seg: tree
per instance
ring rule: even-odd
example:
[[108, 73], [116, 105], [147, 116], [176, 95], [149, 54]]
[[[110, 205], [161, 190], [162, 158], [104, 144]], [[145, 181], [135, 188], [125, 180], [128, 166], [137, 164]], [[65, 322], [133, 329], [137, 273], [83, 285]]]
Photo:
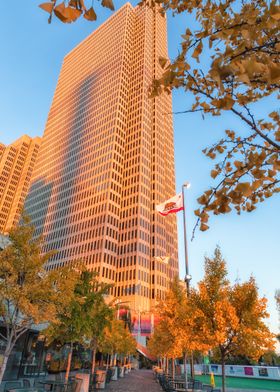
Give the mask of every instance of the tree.
[[[186, 29], [178, 57], [171, 63], [166, 58], [158, 58], [163, 70], [162, 77], [154, 81], [151, 97], [156, 98], [162, 92], [169, 92], [173, 89], [183, 88], [194, 103], [182, 113], [201, 112], [203, 117], [207, 115], [218, 116], [226, 111], [239, 120], [241, 125], [247, 129], [244, 133], [230, 128], [226, 130], [223, 138], [203, 151], [211, 160], [218, 159], [211, 173], [211, 177], [217, 180], [215, 184], [205, 191], [198, 201], [201, 206], [194, 212], [198, 218], [197, 223], [203, 231], [208, 229], [207, 222], [211, 213], [216, 215], [228, 213], [234, 208], [239, 215], [242, 211], [252, 212], [258, 203], [280, 191], [279, 183], [280, 157], [280, 115], [273, 106], [280, 84], [280, 68], [279, 64], [280, 42], [280, 33], [279, 29], [280, 9], [275, 0], [269, 2], [262, 0], [245, 0], [241, 2], [237, 0], [214, 1], [192, 0], [142, 0], [142, 4], [149, 4], [158, 9], [158, 4], [163, 5], [158, 11], [164, 13], [170, 9], [174, 14], [189, 13], [196, 19], [195, 30]], [[265, 104], [266, 99], [271, 110], [267, 118], [260, 118], [254, 111], [257, 103]]]
[[[276, 304], [278, 309], [279, 315], [280, 318], [280, 290], [277, 290], [275, 294]], [[278, 333], [277, 338], [280, 343], [280, 334], [279, 335]]]
[[[92, 362], [91, 373], [93, 377], [95, 368], [95, 361], [96, 353], [104, 337], [105, 328], [110, 326], [112, 322], [113, 316], [113, 309], [111, 305], [107, 305], [104, 298], [104, 294], [107, 294], [110, 287], [109, 285], [103, 285], [99, 289], [98, 294], [95, 299], [94, 307], [88, 310], [89, 312], [89, 324], [88, 337], [90, 340], [90, 347], [92, 350]], [[99, 285], [94, 289], [95, 293], [98, 286]]]
[[277, 307], [280, 314], [280, 290], [277, 290], [275, 294], [275, 296]]
[[[159, 323], [156, 327], [154, 333], [149, 342], [149, 348], [153, 355], [160, 357], [165, 357], [173, 359], [184, 356], [184, 363], [186, 363], [186, 356], [195, 350], [205, 352], [210, 348], [206, 331], [200, 322], [201, 316], [201, 311], [193, 307], [185, 290], [180, 284], [177, 277], [170, 283], [170, 288], [167, 293], [165, 300], [160, 302], [158, 306], [158, 315], [160, 319]], [[186, 368], [185, 375], [187, 375]]]
[[261, 358], [261, 361], [265, 363], [265, 365], [270, 366], [279, 366], [280, 364], [280, 356], [274, 351], [268, 351], [268, 352], [264, 354]]
[[117, 354], [126, 356], [135, 353], [136, 349], [136, 342], [130, 332], [128, 328], [126, 328], [124, 322], [121, 320], [113, 319], [111, 324], [106, 327], [104, 331], [103, 339], [100, 341], [99, 348], [102, 353], [109, 354], [113, 359], [113, 355], [117, 355]]
[[110, 320], [111, 315], [111, 311], [109, 306], [105, 304], [104, 296], [108, 290], [108, 285], [99, 283], [94, 273], [84, 270], [81, 274], [74, 288], [74, 295], [71, 301], [58, 315], [58, 321], [51, 323], [43, 333], [45, 333], [49, 342], [58, 342], [61, 344], [70, 344], [70, 350], [69, 350], [65, 380], [68, 380], [71, 364], [73, 348], [73, 343], [79, 343], [85, 346], [90, 346], [93, 350], [92, 372], [94, 372], [96, 345], [99, 337], [103, 332], [103, 330]]
[[[57, 0], [52, 0], [41, 4], [38, 6], [49, 14], [48, 22], [51, 23], [53, 15], [56, 16], [61, 22], [66, 23], [71, 23], [75, 21], [82, 16], [87, 20], [94, 21], [98, 18], [93, 7], [93, 3], [88, 1], [80, 0], [69, 0], [65, 5], [65, 1]], [[102, 0], [101, 3], [102, 7], [108, 8], [113, 11], [115, 8], [112, 0]], [[91, 5], [90, 7], [86, 4], [88, 3]]]
[[212, 348], [216, 348], [220, 356], [222, 368], [223, 391], [225, 391], [225, 362], [228, 357], [232, 356], [245, 355], [249, 358], [257, 360], [266, 352], [274, 349], [274, 336], [265, 324], [264, 320], [269, 317], [266, 308], [267, 300], [264, 298], [259, 298], [257, 284], [252, 276], [247, 282], [230, 285], [227, 279], [227, 273], [226, 264], [222, 257], [220, 250], [217, 247], [213, 259], [205, 258], [205, 275], [202, 281], [199, 282], [198, 289], [192, 289], [190, 299], [192, 306], [200, 311], [200, 318], [199, 322], [207, 332], [208, 341]]
[[33, 326], [50, 321], [55, 322], [57, 319], [57, 314], [62, 307], [66, 306], [73, 292], [76, 276], [74, 272], [63, 269], [56, 271], [47, 272], [44, 267], [52, 253], [41, 255], [42, 244], [43, 244], [42, 238], [34, 239], [34, 227], [30, 225], [30, 220], [27, 216], [23, 216], [22, 221], [20, 225], [10, 230], [9, 235], [10, 245], [0, 253], [0, 303], [1, 321], [5, 329], [5, 333], [0, 335], [6, 344], [3, 363], [0, 373], [0, 383], [1, 383], [6, 367], [8, 359], [17, 340]]
[[[275, 0], [268, 2], [264, 0], [219, 0], [214, 2], [202, 0], [141, 0], [140, 5], [155, 7], [156, 12], [164, 13], [171, 9], [173, 14], [190, 13], [196, 20], [195, 31], [188, 28], [182, 36], [181, 52], [171, 64], [166, 58], [158, 58], [163, 70], [162, 77], [154, 81], [151, 98], [155, 99], [163, 91], [170, 93], [171, 89], [184, 88], [194, 102], [184, 113], [201, 112], [203, 117], [207, 115], [219, 116], [225, 111], [230, 112], [247, 130], [242, 132], [226, 128], [224, 137], [211, 146], [203, 150], [207, 157], [213, 160], [218, 159], [211, 172], [211, 176], [216, 182], [197, 199], [201, 207], [196, 210], [197, 222], [194, 229], [198, 226], [203, 231], [208, 229], [208, 222], [210, 214], [218, 215], [228, 213], [234, 208], [239, 215], [243, 211], [252, 212], [260, 202], [280, 191], [279, 183], [280, 159], [280, 116], [276, 108], [272, 108], [267, 118], [260, 118], [254, 114], [256, 103], [264, 103], [269, 99], [268, 104], [272, 107], [280, 85], [280, 69], [279, 64], [280, 42], [279, 22], [280, 16], [280, 7]], [[51, 2], [40, 4], [42, 8], [50, 14], [49, 21], [54, 13], [62, 22], [72, 22], [82, 15], [89, 20], [96, 20], [96, 14], [92, 7], [87, 10], [83, 0], [70, 0], [67, 8], [62, 1], [52, 0]], [[112, 0], [102, 0], [102, 5], [113, 10]], [[199, 67], [194, 64], [200, 62]]]

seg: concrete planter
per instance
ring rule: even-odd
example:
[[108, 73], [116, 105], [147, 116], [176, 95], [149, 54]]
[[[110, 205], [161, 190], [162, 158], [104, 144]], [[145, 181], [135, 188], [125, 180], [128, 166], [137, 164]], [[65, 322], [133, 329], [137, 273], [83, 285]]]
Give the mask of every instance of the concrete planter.
[[125, 370], [124, 366], [122, 366], [118, 369], [120, 369], [120, 372], [119, 377], [122, 378], [124, 377], [124, 368]]
[[106, 379], [106, 371], [101, 370], [97, 370], [96, 373], [96, 381], [95, 385], [96, 389], [105, 389]]
[[82, 380], [80, 392], [87, 392], [89, 391], [90, 375], [90, 374], [79, 373], [74, 377], [78, 380]]
[[112, 373], [113, 371], [112, 375], [111, 380], [116, 381], [118, 380], [118, 369], [115, 365], [114, 367], [111, 367]]

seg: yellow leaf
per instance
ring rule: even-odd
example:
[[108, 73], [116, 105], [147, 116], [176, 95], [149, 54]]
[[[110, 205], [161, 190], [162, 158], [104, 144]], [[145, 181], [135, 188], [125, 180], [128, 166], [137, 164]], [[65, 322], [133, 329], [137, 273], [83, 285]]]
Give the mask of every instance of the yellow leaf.
[[166, 65], [168, 61], [169, 60], [163, 57], [159, 57], [159, 63], [162, 68], [165, 68]]
[[230, 110], [233, 106], [235, 102], [230, 96], [227, 96], [221, 99], [213, 99], [211, 102], [211, 104], [219, 109], [228, 110]]
[[90, 21], [95, 21], [97, 18], [96, 14], [93, 8], [94, 7], [90, 7], [84, 14], [84, 16], [83, 14], [84, 18]]
[[250, 39], [250, 33], [247, 29], [243, 29], [242, 28], [241, 33], [243, 37], [243, 38], [248, 39]]
[[200, 41], [198, 45], [196, 47], [192, 55], [192, 57], [196, 59], [198, 62], [199, 60], [199, 55], [201, 54], [203, 47], [202, 41]]
[[209, 229], [209, 226], [207, 224], [203, 223], [201, 223], [200, 228], [201, 231], [205, 231]]
[[40, 8], [47, 12], [51, 14], [53, 9], [53, 3], [43, 3], [39, 5]]
[[211, 172], [211, 176], [214, 180], [218, 175], [220, 173], [216, 170], [212, 170]]
[[241, 74], [237, 75], [237, 77], [238, 81], [242, 82], [246, 84], [250, 84], [250, 80], [247, 74], [243, 73], [245, 74]]
[[236, 191], [238, 191], [242, 193], [243, 195], [247, 197], [251, 195], [252, 192], [250, 183], [248, 182], [243, 182], [245, 183], [241, 183], [237, 184], [236, 189]]
[[113, 0], [102, 0], [101, 5], [104, 7], [108, 8], [113, 11], [115, 10], [114, 5], [112, 1]]
[[69, 2], [69, 6], [76, 8], [78, 8], [78, 1], [76, 0], [70, 0]]
[[273, 19], [278, 21], [279, 19], [280, 21], [280, 7], [275, 5], [271, 5], [270, 10], [270, 15]]
[[54, 10], [55, 15], [64, 23], [69, 23], [73, 22], [79, 18], [82, 12], [81, 10], [75, 9], [71, 7], [65, 7], [64, 3], [62, 1], [62, 3], [55, 7]]
[[54, 8], [54, 12], [57, 18], [61, 20], [64, 23], [66, 23], [68, 18], [68, 16], [66, 8], [64, 2], [62, 2], [62, 3], [58, 5]]
[[223, 106], [222, 108], [226, 110], [230, 110], [233, 106], [235, 102], [230, 96], [228, 96], [224, 98]]
[[205, 196], [207, 195], [203, 195], [197, 199], [198, 203], [201, 204], [206, 204], [208, 200], [209, 199]]
[[234, 161], [234, 165], [237, 169], [241, 169], [243, 165], [244, 164], [240, 161]]
[[279, 64], [271, 64], [269, 67], [269, 78], [271, 83], [275, 83], [279, 81], [280, 79], [280, 69]]

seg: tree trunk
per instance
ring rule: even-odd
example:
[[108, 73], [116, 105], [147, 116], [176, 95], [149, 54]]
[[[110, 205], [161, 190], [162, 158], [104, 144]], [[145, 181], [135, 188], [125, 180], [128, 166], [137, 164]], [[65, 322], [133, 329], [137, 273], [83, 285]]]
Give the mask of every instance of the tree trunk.
[[225, 378], [225, 358], [223, 354], [222, 355], [222, 392], [225, 392], [226, 391]]
[[96, 347], [94, 347], [92, 354], [92, 364], [91, 373], [92, 377], [94, 375], [95, 367], [95, 361], [96, 351]]
[[70, 346], [70, 350], [68, 354], [67, 365], [65, 377], [65, 382], [68, 382], [70, 370], [71, 369], [71, 365], [73, 349], [73, 343], [71, 342]]
[[195, 379], [195, 374], [194, 363], [193, 352], [191, 352], [191, 365], [190, 363], [191, 369], [191, 375], [192, 379]]
[[[4, 353], [3, 363], [0, 370], [0, 386], [2, 382], [2, 381], [6, 368], [9, 357], [16, 342], [18, 338], [10, 331], [10, 333], [6, 332], [7, 334], [7, 344]], [[6, 330], [7, 332], [7, 329]]]
[[96, 347], [94, 347], [92, 353], [92, 362], [91, 373], [89, 389], [89, 391], [91, 386], [91, 391], [94, 391], [94, 379], [95, 365], [96, 349]]
[[172, 378], [174, 381], [175, 377], [175, 360], [176, 359], [172, 358]]
[[187, 354], [185, 351], [184, 356], [184, 368], [185, 384], [185, 385], [186, 390], [188, 385], [188, 381], [187, 366]]
[[107, 354], [106, 363], [106, 372], [108, 370], [110, 361], [110, 356], [111, 355]]
[[5, 350], [4, 356], [3, 363], [0, 370], [0, 383], [1, 385], [2, 381], [6, 368], [9, 357], [11, 350], [9, 351]]

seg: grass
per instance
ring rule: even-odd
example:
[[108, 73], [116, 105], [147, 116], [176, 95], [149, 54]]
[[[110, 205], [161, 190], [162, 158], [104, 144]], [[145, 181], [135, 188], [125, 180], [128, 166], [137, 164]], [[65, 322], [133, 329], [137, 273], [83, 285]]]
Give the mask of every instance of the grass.
[[[267, 391], [280, 391], [280, 381], [270, 380], [257, 379], [253, 379], [235, 377], [231, 377], [227, 376], [226, 379], [226, 387], [230, 388], [254, 390]], [[210, 376], [197, 376], [196, 374], [195, 378], [203, 382], [203, 383], [210, 384]], [[220, 387], [222, 384], [222, 380], [221, 376], [215, 376], [215, 381], [216, 387]]]

